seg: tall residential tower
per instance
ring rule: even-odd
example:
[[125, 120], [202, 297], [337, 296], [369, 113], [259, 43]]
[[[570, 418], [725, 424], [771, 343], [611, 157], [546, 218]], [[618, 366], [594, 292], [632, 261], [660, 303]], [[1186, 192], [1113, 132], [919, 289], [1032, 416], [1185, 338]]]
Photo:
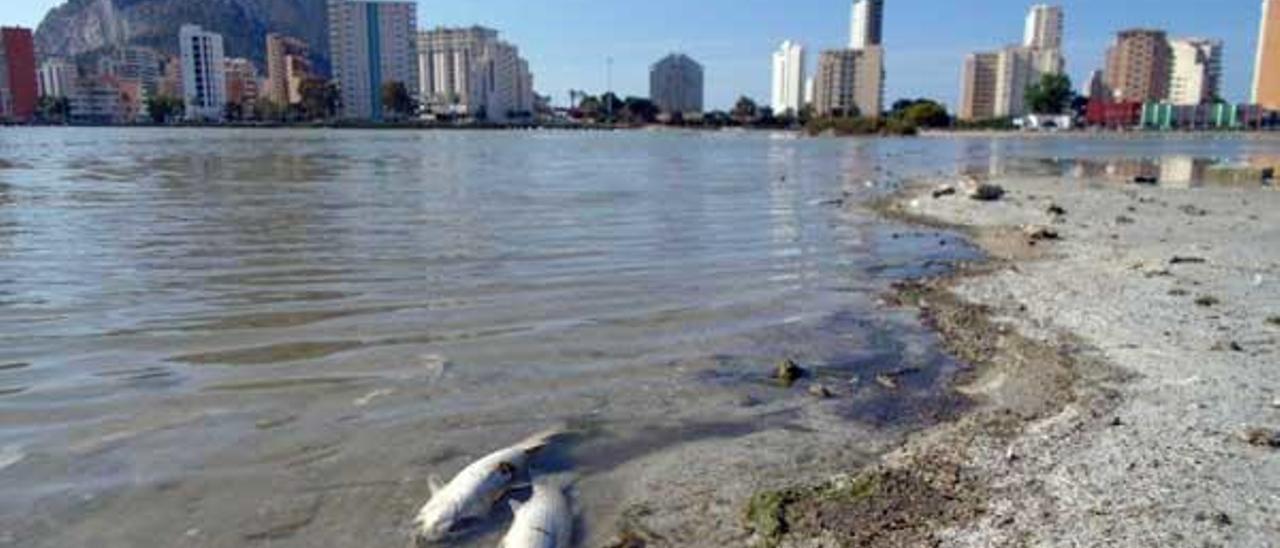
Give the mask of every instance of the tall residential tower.
[[333, 76], [340, 86], [342, 101], [342, 117], [350, 119], [379, 120], [383, 119], [382, 86], [389, 83], [403, 83], [411, 95], [416, 96], [418, 87], [416, 43], [417, 31], [417, 1], [328, 0], [329, 38]]
[[1026, 19], [1023, 46], [1031, 48], [1061, 50], [1063, 46], [1064, 22], [1063, 10], [1061, 6], [1053, 6], [1041, 4], [1032, 7]]
[[1219, 40], [1188, 38], [1170, 40], [1170, 48], [1172, 56], [1168, 94], [1168, 102], [1178, 105], [1195, 105], [1206, 104], [1220, 97], [1220, 85], [1222, 68], [1223, 42]]
[[1280, 0], [1263, 0], [1259, 42], [1255, 64], [1254, 82], [1252, 89], [1252, 102], [1273, 110], [1280, 110]]
[[1114, 43], [1107, 52], [1106, 81], [1116, 100], [1137, 102], [1162, 101], [1168, 98], [1172, 59], [1172, 53], [1166, 33], [1161, 30], [1145, 29], [1120, 30]]
[[182, 25], [179, 33], [185, 115], [189, 120], [208, 121], [217, 121], [222, 119], [227, 101], [226, 91], [224, 50], [223, 37], [219, 34], [205, 31], [198, 25]]
[[687, 55], [676, 53], [664, 58], [653, 65], [650, 72], [650, 98], [664, 114], [691, 114], [703, 112], [704, 88], [704, 71], [702, 66]]
[[884, 0], [855, 0], [852, 6], [850, 44], [850, 49], [862, 49], [875, 46], [882, 46], [883, 26]]
[[496, 122], [504, 122], [527, 116], [533, 109], [532, 75], [527, 61], [520, 57], [518, 47], [499, 39], [498, 31], [484, 27], [474, 26], [466, 28], [439, 28], [419, 33], [417, 46], [419, 83], [424, 104], [432, 114], [471, 117]]
[[31, 120], [35, 115], [38, 97], [37, 71], [33, 35], [31, 29], [19, 28], [1, 28], [0, 33], [0, 117], [23, 122]]
[[780, 115], [789, 112], [794, 115], [799, 113], [804, 106], [805, 82], [805, 51], [802, 45], [786, 40], [773, 55], [772, 74], [772, 96], [771, 107], [775, 114]]

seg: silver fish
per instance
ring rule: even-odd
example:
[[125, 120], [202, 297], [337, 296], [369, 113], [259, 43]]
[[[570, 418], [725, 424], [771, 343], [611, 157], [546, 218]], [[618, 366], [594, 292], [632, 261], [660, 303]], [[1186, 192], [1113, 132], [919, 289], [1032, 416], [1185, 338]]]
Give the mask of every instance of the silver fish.
[[562, 477], [540, 477], [534, 480], [532, 497], [524, 504], [512, 499], [511, 504], [515, 518], [508, 532], [500, 544], [500, 548], [567, 548], [571, 544], [573, 519], [569, 503], [564, 491], [570, 481]]
[[489, 514], [495, 504], [506, 494], [521, 471], [526, 470], [529, 458], [549, 445], [561, 431], [548, 431], [531, 437], [515, 445], [495, 452], [471, 464], [456, 475], [447, 485], [442, 485], [435, 477], [430, 480], [432, 496], [419, 512], [413, 523], [415, 543], [419, 546], [428, 546], [446, 539], [456, 525], [468, 519], [484, 517]]

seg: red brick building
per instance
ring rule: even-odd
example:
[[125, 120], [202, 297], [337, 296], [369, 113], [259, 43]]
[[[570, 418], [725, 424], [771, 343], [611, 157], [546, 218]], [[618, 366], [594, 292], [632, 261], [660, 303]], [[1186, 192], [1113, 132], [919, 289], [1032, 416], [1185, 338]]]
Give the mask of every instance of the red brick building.
[[1141, 123], [1143, 103], [1137, 102], [1115, 102], [1104, 99], [1093, 99], [1088, 103], [1086, 115], [1088, 126], [1112, 129], [1129, 129], [1138, 127]]
[[38, 91], [33, 34], [29, 28], [0, 28], [0, 73], [0, 113], [0, 117], [22, 122], [30, 121], [35, 115], [38, 98]]

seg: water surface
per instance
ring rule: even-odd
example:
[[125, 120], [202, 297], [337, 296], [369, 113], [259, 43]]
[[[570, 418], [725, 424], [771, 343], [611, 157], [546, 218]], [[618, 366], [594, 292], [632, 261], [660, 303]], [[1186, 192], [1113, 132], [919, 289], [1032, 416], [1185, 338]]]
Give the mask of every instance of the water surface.
[[[735, 515], [740, 492], [769, 481], [839, 471], [888, 447], [903, 430], [930, 423], [965, 405], [940, 389], [960, 365], [941, 353], [933, 336], [910, 315], [880, 306], [878, 297], [894, 279], [944, 270], [948, 261], [977, 255], [957, 237], [883, 222], [859, 205], [917, 176], [1027, 173], [1061, 175], [1071, 162], [1177, 157], [1245, 160], [1272, 147], [1255, 141], [1096, 141], [1072, 139], [826, 140], [775, 134], [24, 129], [0, 129], [0, 242], [0, 535], [0, 546], [301, 546], [404, 545], [407, 520], [427, 496], [427, 477], [452, 474], [476, 456], [549, 426], [569, 423], [583, 435], [550, 465], [577, 470], [586, 544], [596, 546], [629, 509], [643, 506], [695, 540], [705, 527], [730, 539], [737, 524], [682, 514]], [[812, 368], [839, 396], [822, 402], [767, 381], [769, 369], [784, 357]], [[500, 518], [462, 544], [492, 545]], [[880, 373], [901, 374], [902, 386], [891, 390], [872, 381]]]

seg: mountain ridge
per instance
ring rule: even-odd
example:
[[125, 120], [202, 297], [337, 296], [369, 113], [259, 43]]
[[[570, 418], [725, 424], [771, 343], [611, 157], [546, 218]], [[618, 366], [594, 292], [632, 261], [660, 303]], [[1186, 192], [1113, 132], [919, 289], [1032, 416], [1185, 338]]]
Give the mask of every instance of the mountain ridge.
[[223, 35], [227, 57], [249, 57], [265, 71], [265, 35], [272, 31], [306, 40], [310, 45], [313, 59], [322, 69], [328, 67], [326, 0], [69, 0], [48, 12], [35, 33], [36, 48], [42, 55], [75, 58], [91, 57], [125, 46], [146, 46], [174, 56], [178, 51], [178, 30], [184, 24], [196, 24]]

